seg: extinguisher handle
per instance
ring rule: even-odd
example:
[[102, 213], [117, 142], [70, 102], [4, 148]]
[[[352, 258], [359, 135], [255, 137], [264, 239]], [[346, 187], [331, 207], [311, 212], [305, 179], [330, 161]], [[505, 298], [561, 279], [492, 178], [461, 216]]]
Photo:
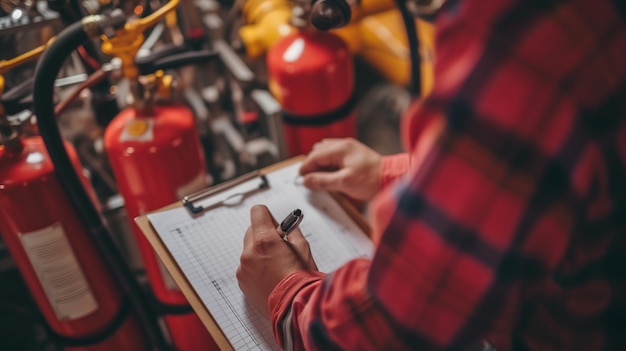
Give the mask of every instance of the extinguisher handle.
[[185, 65], [211, 61], [218, 58], [217, 52], [208, 49], [198, 50], [189, 50], [188, 48], [179, 46], [169, 46], [165, 48], [148, 55], [136, 59], [136, 65], [141, 75], [145, 75], [153, 73], [158, 70], [164, 70], [178, 68]]
[[0, 99], [5, 110], [8, 115], [12, 115], [31, 108], [33, 103], [32, 92], [34, 79], [32, 77], [3, 93]]

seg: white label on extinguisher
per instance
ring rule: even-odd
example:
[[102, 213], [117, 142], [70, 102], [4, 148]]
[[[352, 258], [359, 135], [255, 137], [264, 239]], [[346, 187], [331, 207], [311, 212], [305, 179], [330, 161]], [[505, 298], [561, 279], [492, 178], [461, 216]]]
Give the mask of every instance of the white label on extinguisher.
[[177, 284], [164, 265], [161, 260], [157, 258], [158, 265], [163, 279], [164, 284], [166, 289], [172, 291], [180, 291], [180, 290]]
[[98, 307], [97, 302], [73, 251], [61, 224], [57, 223], [40, 230], [20, 234], [21, 242], [54, 311], [59, 320], [71, 320], [80, 318], [94, 312]]
[[176, 195], [178, 199], [181, 199], [185, 196], [189, 195], [202, 189], [208, 186], [209, 182], [208, 177], [204, 172], [200, 172], [199, 174], [190, 181], [183, 185], [179, 187], [176, 191]]

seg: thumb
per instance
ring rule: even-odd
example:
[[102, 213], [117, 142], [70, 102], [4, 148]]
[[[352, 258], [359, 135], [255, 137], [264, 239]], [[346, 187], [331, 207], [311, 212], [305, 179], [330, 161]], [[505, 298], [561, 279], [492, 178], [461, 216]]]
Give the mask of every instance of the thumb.
[[278, 224], [272, 215], [267, 207], [263, 205], [256, 205], [251, 208], [251, 226], [253, 233], [260, 232], [271, 231], [275, 231]]
[[304, 176], [304, 185], [308, 188], [314, 190], [330, 190], [339, 191], [344, 190], [345, 184], [345, 180], [348, 176], [350, 171], [346, 168], [337, 171], [331, 172], [317, 172], [308, 174]]

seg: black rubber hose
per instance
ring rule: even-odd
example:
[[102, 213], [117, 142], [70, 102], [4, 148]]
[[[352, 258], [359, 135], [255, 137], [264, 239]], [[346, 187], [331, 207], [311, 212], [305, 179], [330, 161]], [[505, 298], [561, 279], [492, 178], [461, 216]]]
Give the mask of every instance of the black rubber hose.
[[[91, 101], [92, 109], [95, 115], [97, 124], [102, 127], [106, 127], [110, 122], [120, 111], [115, 96], [110, 93], [111, 89], [111, 82], [106, 79], [91, 87], [91, 91], [93, 96]], [[47, 0], [48, 7], [58, 13], [64, 26], [69, 26], [77, 21], [80, 21], [84, 15], [84, 11], [78, 0]], [[98, 50], [92, 41], [86, 41], [81, 44], [87, 57], [79, 54], [79, 58], [87, 74], [92, 74], [102, 65], [102, 57], [98, 54]], [[90, 60], [98, 65], [98, 67], [94, 67]]]
[[413, 97], [421, 96], [421, 60], [419, 52], [419, 42], [415, 23], [415, 19], [406, 6], [406, 0], [395, 0], [397, 6], [401, 14], [403, 20], [408, 42], [410, 53], [411, 78], [410, 80], [409, 91]]
[[65, 60], [76, 48], [89, 39], [81, 22], [75, 22], [60, 33], [52, 44], [44, 51], [35, 71], [34, 92], [34, 108], [40, 133], [49, 153], [59, 179], [81, 219], [87, 228], [88, 234], [107, 264], [111, 268], [115, 278], [129, 298], [138, 315], [139, 321], [151, 345], [152, 349], [165, 350], [169, 349], [157, 322], [157, 318], [148, 304], [149, 300], [144, 293], [114, 242], [99, 213], [81, 182], [66, 151], [55, 117], [53, 100], [54, 82]]

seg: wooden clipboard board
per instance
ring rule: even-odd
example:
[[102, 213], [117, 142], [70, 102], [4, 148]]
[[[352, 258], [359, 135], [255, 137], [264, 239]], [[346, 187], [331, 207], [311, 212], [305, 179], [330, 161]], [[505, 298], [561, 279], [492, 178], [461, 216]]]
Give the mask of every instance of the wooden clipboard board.
[[[234, 350], [232, 346], [200, 298], [153, 227], [146, 214], [134, 219], [139, 228], [140, 228], [167, 269], [194, 310], [221, 350]], [[358, 210], [343, 196], [339, 194], [330, 192], [332, 196], [337, 202], [364, 232], [369, 235], [370, 231], [370, 226]], [[274, 171], [303, 160], [305, 156], [298, 156], [261, 169], [259, 174], [268, 174]], [[223, 190], [240, 183], [238, 178], [215, 186]], [[183, 206], [182, 201], [178, 201], [174, 203], [152, 212], [153, 213], [167, 210]]]

